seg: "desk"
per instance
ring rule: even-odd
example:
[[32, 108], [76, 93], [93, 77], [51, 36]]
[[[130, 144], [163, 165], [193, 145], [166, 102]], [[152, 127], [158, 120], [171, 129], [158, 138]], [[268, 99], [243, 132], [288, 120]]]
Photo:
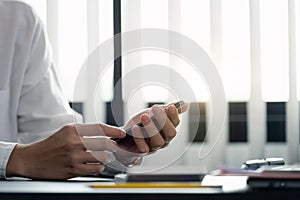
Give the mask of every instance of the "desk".
[[296, 190], [258, 190], [254, 191], [249, 189], [238, 191], [232, 191], [226, 192], [219, 188], [139, 188], [100, 188], [94, 189], [89, 186], [93, 183], [92, 182], [80, 181], [45, 181], [11, 180], [6, 181], [0, 181], [0, 200], [11, 199], [15, 200], [24, 199], [35, 199], [42, 200], [55, 199], [74, 200], [78, 199], [83, 200], [95, 199], [100, 200], [107, 199], [109, 200], [120, 199], [124, 200], [129, 199], [136, 199], [151, 200], [170, 199], [174, 200], [178, 199], [191, 200], [198, 199], [202, 200], [206, 199], [211, 200], [218, 200], [223, 199], [227, 200], [242, 199], [244, 200], [251, 199], [255, 200], [260, 199], [279, 199], [299, 199], [300, 191]]

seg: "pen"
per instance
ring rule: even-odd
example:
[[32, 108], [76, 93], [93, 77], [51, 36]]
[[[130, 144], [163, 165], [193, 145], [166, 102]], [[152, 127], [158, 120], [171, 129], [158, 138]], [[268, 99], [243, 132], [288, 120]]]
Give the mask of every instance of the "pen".
[[185, 182], [187, 183], [182, 182], [178, 183], [176, 182], [172, 183], [174, 182], [132, 182], [128, 183], [95, 183], [90, 186], [93, 188], [214, 188], [219, 188], [222, 186], [214, 186], [202, 185], [201, 183], [193, 182]]

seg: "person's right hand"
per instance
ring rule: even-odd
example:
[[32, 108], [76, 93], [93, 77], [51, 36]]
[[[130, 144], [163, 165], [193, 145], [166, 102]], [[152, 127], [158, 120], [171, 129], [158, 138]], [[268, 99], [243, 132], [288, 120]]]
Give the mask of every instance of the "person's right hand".
[[[6, 171], [7, 177], [14, 176], [19, 176], [37, 179], [66, 179], [83, 175], [96, 174], [102, 172], [104, 168], [104, 164], [110, 162], [111, 158], [109, 152], [115, 152], [118, 148], [114, 141], [108, 138], [107, 137], [120, 138], [125, 137], [125, 132], [119, 128], [103, 124], [83, 124], [79, 125], [67, 125], [54, 134], [43, 140], [29, 144], [17, 144], [10, 157], [8, 162]], [[85, 136], [108, 136], [106, 137], [90, 138]]]

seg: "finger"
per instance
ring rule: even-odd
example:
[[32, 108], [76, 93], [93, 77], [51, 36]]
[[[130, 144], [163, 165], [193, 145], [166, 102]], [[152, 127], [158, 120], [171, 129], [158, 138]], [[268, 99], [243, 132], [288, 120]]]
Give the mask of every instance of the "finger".
[[153, 114], [152, 119], [153, 122], [159, 131], [161, 131], [165, 124], [166, 123], [167, 115], [162, 109], [160, 106], [156, 105], [154, 105], [151, 109]]
[[[162, 137], [164, 141], [163, 140], [163, 145], [160, 147], [164, 147], [167, 146], [172, 139], [176, 136], [176, 129], [174, 125], [176, 125], [176, 127], [179, 123], [179, 119], [178, 112], [175, 106], [173, 105], [169, 105], [165, 110], [168, 116], [169, 117], [167, 117], [161, 113], [158, 108], [154, 108], [154, 115], [158, 122], [162, 123], [163, 121], [164, 123], [163, 125], [160, 124], [161, 127], [162, 125], [162, 129], [160, 132], [160, 134]], [[151, 142], [160, 142], [162, 141], [158, 140], [160, 138], [155, 138], [156, 140]]]
[[172, 103], [165, 105], [164, 105], [161, 107], [165, 109], [171, 105], [174, 105], [176, 107], [178, 106], [177, 110], [179, 114], [181, 114], [185, 112], [189, 109], [190, 103], [187, 103], [183, 101], [179, 101], [179, 102]]
[[101, 173], [104, 169], [106, 167], [102, 164], [98, 163], [93, 163], [95, 164], [78, 164], [71, 168], [71, 174], [76, 175], [74, 176], [79, 176], [95, 174]]
[[168, 117], [174, 126], [176, 127], [178, 126], [180, 121], [178, 111], [174, 105], [171, 105], [166, 108], [166, 112], [168, 116]]
[[118, 149], [118, 147], [115, 142], [108, 138], [82, 138], [82, 142], [86, 150], [95, 151], [102, 151], [106, 150], [112, 152], [116, 152]]
[[171, 121], [170, 119], [167, 119], [165, 124], [163, 128], [160, 132], [161, 136], [166, 140], [168, 140], [173, 139], [176, 135], [177, 132], [175, 127]]
[[140, 119], [141, 119], [142, 128], [141, 126], [140, 128], [141, 132], [141, 136], [140, 135], [136, 137], [141, 137], [145, 139], [147, 140], [148, 139], [151, 137], [152, 137], [159, 133], [159, 131], [158, 129], [160, 126], [154, 116], [151, 117], [147, 114], [143, 114]]
[[126, 129], [130, 128], [140, 121], [140, 117], [141, 115], [147, 113], [145, 114], [149, 114], [150, 113], [150, 109], [149, 108], [144, 110], [143, 110], [138, 113], [134, 114], [135, 115], [128, 120], [123, 128], [126, 130]]
[[109, 137], [120, 138], [125, 137], [126, 134], [124, 130], [123, 130], [118, 127], [112, 126], [105, 124], [99, 123], [97, 124], [77, 124], [76, 127], [77, 131], [80, 136], [105, 136]]
[[142, 115], [141, 119], [142, 125], [143, 123], [144, 128], [149, 136], [150, 136], [149, 140], [149, 144], [150, 152], [154, 150], [156, 150], [164, 145], [164, 140], [161, 135], [160, 135], [158, 130], [156, 126], [149, 116], [150, 115]]
[[[163, 147], [167, 146], [170, 142], [176, 135], [177, 134], [176, 127], [177, 126], [179, 125], [180, 121], [178, 111], [174, 105], [171, 105], [166, 108], [166, 112], [168, 116], [167, 122], [163, 128], [162, 135], [164, 139], [165, 143], [165, 144]], [[168, 122], [170, 121], [171, 123]]]
[[149, 151], [149, 147], [144, 138], [143, 137], [142, 130], [140, 129], [143, 129], [137, 126], [133, 126], [132, 129], [132, 133], [134, 137], [133, 138], [136, 145], [137, 151], [137, 152], [142, 153], [148, 153]]
[[177, 133], [176, 129], [172, 122], [168, 119], [167, 120], [167, 121], [161, 132], [161, 136], [163, 137], [164, 141], [164, 145], [161, 147], [163, 148], [167, 146], [176, 135]]
[[191, 104], [185, 103], [182, 107], [178, 109], [178, 113], [180, 114], [185, 112], [189, 109], [190, 105]]

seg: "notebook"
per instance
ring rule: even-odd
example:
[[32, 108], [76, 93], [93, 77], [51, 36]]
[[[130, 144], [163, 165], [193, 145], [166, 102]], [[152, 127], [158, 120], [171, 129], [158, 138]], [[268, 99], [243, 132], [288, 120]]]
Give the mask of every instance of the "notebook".
[[173, 167], [169, 167], [157, 170], [153, 170], [156, 168], [151, 167], [139, 166], [132, 169], [132, 168], [128, 170], [126, 174], [122, 174], [116, 175], [114, 179], [116, 183], [117, 182], [201, 182], [203, 178], [205, 175], [204, 171], [201, 168], [197, 167], [179, 166]]

